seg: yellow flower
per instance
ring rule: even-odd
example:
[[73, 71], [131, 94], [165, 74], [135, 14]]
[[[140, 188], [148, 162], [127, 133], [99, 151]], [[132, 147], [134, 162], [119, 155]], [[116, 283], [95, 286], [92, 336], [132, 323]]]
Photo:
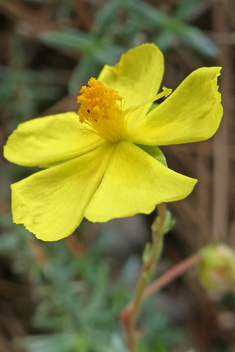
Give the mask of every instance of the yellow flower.
[[195, 71], [186, 78], [177, 89], [158, 106], [150, 111], [153, 101], [170, 93], [166, 88], [156, 96], [162, 79], [164, 66], [162, 52], [153, 44], [146, 44], [130, 50], [122, 56], [119, 63], [113, 67], [105, 65], [97, 80], [93, 78], [89, 80], [88, 86], [82, 87], [78, 101], [80, 105], [79, 114], [71, 112], [39, 118], [20, 124], [9, 138], [4, 149], [4, 156], [10, 161], [23, 166], [51, 166], [44, 170], [12, 185], [12, 204], [13, 222], [23, 223], [27, 229], [43, 240], [54, 241], [71, 234], [81, 222], [84, 217], [93, 222], [104, 222], [114, 218], [126, 217], [139, 213], [151, 213], [157, 204], [179, 200], [186, 197], [192, 190], [197, 181], [177, 173], [167, 168], [163, 154], [157, 146], [198, 141], [208, 139], [217, 131], [222, 115], [221, 95], [217, 90], [217, 77], [220, 71], [220, 67], [202, 68]]

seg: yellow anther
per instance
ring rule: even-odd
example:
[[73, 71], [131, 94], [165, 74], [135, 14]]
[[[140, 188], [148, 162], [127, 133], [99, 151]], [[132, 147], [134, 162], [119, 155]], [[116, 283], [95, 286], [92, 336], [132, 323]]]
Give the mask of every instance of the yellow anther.
[[117, 111], [122, 111], [119, 103], [123, 98], [119, 96], [118, 92], [113, 89], [106, 88], [102, 82], [98, 81], [94, 78], [91, 78], [88, 82], [88, 86], [83, 86], [80, 91], [81, 95], [77, 99], [78, 103], [81, 103], [80, 108], [78, 112], [81, 123], [82, 122], [87, 119], [88, 120], [92, 119], [97, 120], [100, 118], [108, 118], [108, 115], [112, 110]]
[[126, 124], [123, 112], [121, 105], [122, 98], [116, 90], [108, 88], [101, 82], [96, 80], [95, 78], [91, 78], [88, 82], [88, 86], [83, 86], [80, 91], [81, 95], [76, 99], [80, 105], [80, 107], [78, 111], [80, 122], [84, 122], [89, 125], [92, 131], [98, 134], [102, 138], [115, 142], [121, 139], [126, 129]]
[[83, 86], [80, 91], [80, 95], [78, 96], [77, 101], [80, 105], [78, 112], [80, 122], [86, 124], [88, 128], [87, 130], [97, 134], [104, 139], [115, 143], [125, 137], [127, 125], [127, 115], [136, 110], [140, 107], [146, 104], [167, 96], [173, 91], [164, 87], [162, 92], [141, 102], [134, 104], [123, 112], [122, 105], [122, 101], [123, 99], [116, 90], [108, 88], [101, 82], [92, 77], [88, 82], [88, 86]]

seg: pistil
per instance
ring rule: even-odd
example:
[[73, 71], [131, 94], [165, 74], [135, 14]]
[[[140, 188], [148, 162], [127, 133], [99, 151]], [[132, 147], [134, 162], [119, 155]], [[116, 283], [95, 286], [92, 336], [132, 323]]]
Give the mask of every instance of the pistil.
[[80, 91], [80, 95], [78, 96], [77, 100], [80, 105], [78, 112], [80, 122], [86, 124], [86, 131], [95, 133], [105, 140], [110, 141], [115, 143], [122, 139], [124, 139], [126, 134], [128, 114], [129, 114], [146, 104], [153, 102], [163, 97], [167, 97], [171, 92], [172, 90], [164, 87], [162, 92], [154, 96], [133, 105], [125, 110], [122, 107], [122, 101], [123, 99], [116, 90], [108, 88], [101, 82], [92, 77], [88, 82], [88, 86], [83, 86]]

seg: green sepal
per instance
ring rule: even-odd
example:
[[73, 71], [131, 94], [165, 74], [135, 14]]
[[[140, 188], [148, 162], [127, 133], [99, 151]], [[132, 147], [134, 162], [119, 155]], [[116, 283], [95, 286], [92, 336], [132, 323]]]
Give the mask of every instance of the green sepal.
[[152, 245], [149, 243], [148, 242], [145, 246], [143, 253], [142, 260], [143, 258], [143, 263], [145, 264], [150, 258], [152, 250]]
[[[164, 221], [163, 231], [162, 231], [164, 235], [170, 231], [174, 226], [175, 225], [175, 221], [172, 217], [172, 216], [171, 212], [167, 210], [166, 214], [165, 223]], [[158, 230], [159, 216], [157, 216], [154, 221], [151, 227], [153, 232]]]
[[143, 145], [137, 144], [137, 146], [153, 157], [162, 164], [167, 167], [168, 167], [167, 164], [166, 159], [162, 151], [157, 146], [153, 146]]

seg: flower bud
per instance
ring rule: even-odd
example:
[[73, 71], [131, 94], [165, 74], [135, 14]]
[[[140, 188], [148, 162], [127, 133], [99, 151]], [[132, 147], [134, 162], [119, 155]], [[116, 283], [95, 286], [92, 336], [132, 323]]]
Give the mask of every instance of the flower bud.
[[198, 272], [199, 278], [202, 284], [208, 291], [212, 292], [221, 293], [225, 293], [229, 291], [235, 291], [235, 252], [225, 244], [219, 243], [217, 244], [212, 244], [205, 247], [199, 251], [199, 255], [202, 257], [202, 261], [198, 264]]

